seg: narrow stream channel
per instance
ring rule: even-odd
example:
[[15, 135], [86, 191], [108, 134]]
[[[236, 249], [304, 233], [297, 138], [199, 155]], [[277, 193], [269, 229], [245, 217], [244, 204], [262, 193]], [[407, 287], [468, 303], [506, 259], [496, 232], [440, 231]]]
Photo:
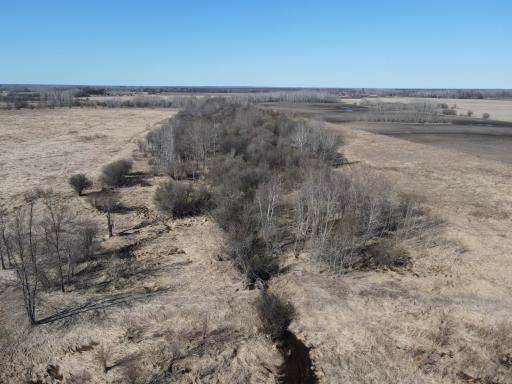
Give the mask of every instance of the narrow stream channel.
[[287, 330], [282, 337], [276, 341], [277, 347], [283, 356], [284, 361], [280, 369], [280, 377], [279, 382], [283, 384], [314, 384], [318, 383], [318, 380], [313, 369], [312, 362], [309, 354], [310, 349], [291, 332]]

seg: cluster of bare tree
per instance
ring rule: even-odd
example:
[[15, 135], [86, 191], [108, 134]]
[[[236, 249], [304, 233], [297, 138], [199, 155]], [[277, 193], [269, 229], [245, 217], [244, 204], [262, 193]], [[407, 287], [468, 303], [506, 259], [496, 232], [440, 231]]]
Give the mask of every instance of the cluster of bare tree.
[[[306, 248], [312, 260], [326, 266], [335, 273], [340, 273], [361, 265], [401, 265], [406, 262], [402, 256], [393, 258], [393, 249], [375, 253], [375, 247], [380, 244], [392, 249], [397, 239], [417, 230], [425, 218], [414, 204], [397, 198], [384, 180], [364, 171], [352, 171], [347, 167], [333, 170], [333, 166], [343, 164], [343, 158], [337, 151], [339, 143], [336, 136], [318, 123], [292, 118], [284, 114], [261, 109], [253, 105], [236, 104], [220, 99], [207, 99], [187, 105], [173, 120], [147, 135], [147, 147], [156, 159], [161, 171], [168, 173], [174, 180], [159, 189], [155, 198], [162, 209], [186, 202], [199, 205], [196, 210], [187, 207], [188, 212], [199, 213], [204, 211], [204, 199], [195, 199], [193, 186], [180, 187], [177, 180], [188, 178], [210, 186], [211, 194], [208, 198], [208, 209], [221, 228], [225, 231], [227, 248], [239, 270], [245, 274], [249, 283], [266, 280], [278, 270], [278, 257], [286, 240], [292, 237], [296, 253]], [[429, 114], [432, 106], [422, 106]], [[385, 261], [380, 254], [387, 254]]]
[[[198, 97], [192, 94], [185, 94], [181, 95], [129, 93], [109, 90], [103, 88], [77, 87], [72, 88], [44, 87], [36, 91], [26, 90], [14, 90], [0, 95], [0, 107], [9, 109], [16, 108], [44, 108], [81, 106], [82, 107], [129, 108], [181, 108], [189, 104], [197, 104]], [[297, 103], [305, 103], [309, 102], [320, 103], [329, 103], [337, 101], [336, 95], [330, 92], [307, 90], [291, 90], [284, 91], [245, 93], [232, 93], [227, 95], [226, 99], [235, 104], [276, 102]], [[207, 95], [203, 98], [215, 98], [211, 95]], [[119, 92], [123, 95], [115, 95]]]
[[65, 90], [58, 89], [54, 89], [45, 91], [40, 93], [40, 102], [41, 106], [52, 107], [70, 107], [78, 105], [78, 100], [74, 99], [80, 90], [77, 88], [73, 89], [63, 89]]
[[75, 98], [79, 91], [79, 88], [54, 88], [48, 87], [35, 90], [25, 89], [17, 90], [19, 89], [12, 90], [4, 94], [0, 94], [0, 108], [7, 109], [36, 108], [70, 107], [78, 105], [78, 100]]
[[467, 99], [507, 98], [512, 97], [512, 91], [505, 89], [411, 89], [361, 88], [356, 89], [335, 89], [337, 93], [346, 97], [370, 97], [374, 96], [383, 97], [397, 96], [408, 97], [431, 98], [444, 98]]
[[0, 216], [0, 256], [3, 269], [13, 269], [16, 277], [16, 283], [23, 295], [24, 305], [28, 318], [33, 325], [37, 323], [36, 313], [39, 288], [52, 289], [57, 286], [64, 293], [66, 286], [71, 280], [74, 274], [75, 264], [91, 257], [93, 243], [98, 229], [93, 224], [74, 221], [69, 213], [68, 207], [57, 194], [50, 190], [39, 191], [27, 194], [23, 205], [15, 209], [9, 214], [3, 212]]
[[157, 160], [161, 170], [168, 173], [175, 180], [190, 178], [194, 180], [203, 179], [211, 188], [212, 196], [207, 201], [204, 192], [199, 199], [190, 187], [180, 189], [187, 198], [178, 198], [175, 192], [180, 190], [176, 181], [157, 190], [156, 200], [162, 208], [183, 205], [182, 201], [195, 202], [198, 209], [187, 208], [187, 212], [201, 212], [206, 200], [211, 213], [220, 226], [226, 231], [227, 246], [238, 269], [244, 273], [250, 283], [260, 280], [266, 280], [279, 269], [276, 256], [279, 251], [278, 243], [282, 240], [279, 235], [278, 214], [283, 198], [290, 190], [295, 182], [301, 166], [311, 160], [334, 164], [341, 160], [337, 150], [338, 142], [336, 137], [317, 126], [303, 121], [292, 119], [283, 114], [263, 110], [252, 105], [234, 103], [221, 99], [207, 99], [186, 105], [172, 121], [147, 135], [148, 148]]
[[[57, 107], [61, 106], [112, 107], [181, 108], [191, 100], [198, 97], [211, 98], [219, 94], [236, 104], [281, 102], [288, 103], [332, 103], [343, 97], [352, 98], [379, 97], [399, 96], [429, 98], [485, 99], [492, 98], [511, 98], [512, 94], [511, 90], [491, 89], [384, 89], [370, 88], [311, 88], [307, 89], [287, 88], [205, 87], [136, 87], [116, 86], [104, 87], [62, 86], [34, 85], [29, 86], [13, 85], [2, 85], [0, 89], [0, 109]], [[104, 96], [98, 99], [89, 96]]]
[[311, 256], [314, 261], [327, 266], [333, 273], [341, 273], [363, 264], [402, 264], [407, 261], [400, 258], [385, 260], [367, 260], [365, 251], [381, 239], [392, 238], [396, 241], [400, 238], [407, 237], [418, 231], [425, 223], [423, 214], [412, 201], [398, 200], [386, 181], [364, 169], [359, 168], [355, 170], [345, 169], [341, 172], [334, 172], [330, 169], [314, 167], [306, 170], [295, 201], [295, 248], [297, 252], [304, 243], [309, 247]]
[[[197, 97], [191, 94], [185, 95], [152, 94], [148, 95], [135, 94], [130, 96], [121, 97], [117, 96], [98, 98], [80, 99], [79, 103], [81, 106], [104, 107], [116, 108], [120, 107], [151, 108], [181, 108], [191, 104], [197, 105]], [[336, 95], [329, 92], [325, 92], [304, 90], [296, 90], [294, 91], [266, 92], [246, 93], [235, 93], [229, 94], [225, 97], [229, 102], [237, 104], [275, 102], [298, 103], [306, 103], [310, 102], [321, 103], [331, 103], [337, 101]], [[215, 98], [215, 96], [209, 95], [203, 98]]]
[[273, 102], [296, 103], [332, 103], [337, 102], [338, 98], [334, 93], [324, 91], [304, 90], [297, 90], [293, 91], [267, 92], [243, 93], [233, 94], [229, 96], [230, 100], [237, 103], [266, 103]]
[[[81, 221], [71, 214], [69, 207], [60, 195], [50, 190], [36, 190], [26, 195], [23, 204], [10, 212], [0, 211], [0, 262], [2, 269], [12, 269], [15, 273], [15, 283], [22, 293], [26, 312], [31, 324], [37, 324], [36, 312], [39, 292], [41, 288], [51, 290], [58, 286], [61, 292], [66, 292], [66, 285], [72, 283], [77, 265], [92, 258], [93, 254], [93, 246], [98, 229], [95, 224]], [[112, 237], [114, 224], [112, 214], [119, 206], [119, 197], [117, 191], [112, 188], [120, 185], [132, 166], [131, 160], [119, 160], [106, 165], [103, 169], [101, 184], [110, 186], [88, 197], [91, 205], [106, 216], [109, 237]], [[76, 174], [69, 177], [69, 184], [81, 197], [83, 190], [92, 186], [92, 182], [85, 174]]]
[[[162, 170], [177, 179], [192, 177], [207, 169], [208, 162], [221, 156], [243, 157], [260, 164], [268, 163], [271, 168], [281, 166], [287, 161], [296, 162], [302, 157], [315, 157], [332, 164], [342, 160], [337, 151], [338, 141], [334, 134], [325, 130], [320, 123], [310, 123], [303, 120], [294, 120], [283, 114], [267, 112], [248, 104], [234, 104], [224, 99], [212, 98], [188, 103], [177, 116], [159, 129], [151, 132], [147, 137], [150, 152], [155, 156]], [[261, 125], [262, 129], [257, 130]]]
[[[454, 116], [460, 116], [470, 118], [474, 115], [472, 111], [468, 111], [464, 114], [457, 114], [457, 104], [450, 106], [446, 103], [420, 102], [413, 102], [407, 103], [387, 101], [380, 99], [362, 99], [359, 105], [366, 108], [368, 111], [358, 116], [359, 120], [368, 121], [372, 121], [414, 123], [448, 123], [456, 121]], [[484, 112], [481, 117], [483, 119], [489, 119], [490, 115]]]
[[80, 99], [79, 104], [80, 106], [91, 107], [122, 108], [180, 108], [194, 98], [194, 96], [174, 95], [140, 95], [128, 96], [124, 97], [118, 96], [95, 98], [88, 98]]
[[428, 102], [416, 102], [406, 103], [382, 101], [377, 99], [363, 99], [359, 105], [368, 107], [368, 112], [361, 117], [366, 121], [406, 122], [417, 123], [433, 123], [448, 122], [447, 118], [442, 115], [448, 115], [442, 111], [447, 110], [452, 111], [456, 114], [455, 110], [439, 107], [441, 106]]

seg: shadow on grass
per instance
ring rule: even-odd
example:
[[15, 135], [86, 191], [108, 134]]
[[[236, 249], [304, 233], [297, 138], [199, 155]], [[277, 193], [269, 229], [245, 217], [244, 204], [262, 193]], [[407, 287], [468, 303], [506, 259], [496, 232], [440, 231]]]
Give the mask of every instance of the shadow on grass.
[[136, 186], [138, 185], [143, 187], [152, 185], [146, 180], [151, 177], [149, 174], [142, 172], [131, 172], [124, 177], [120, 186], [121, 187], [131, 187]]
[[169, 288], [163, 288], [149, 292], [146, 291], [142, 292], [132, 292], [115, 294], [101, 299], [91, 299], [81, 304], [72, 304], [54, 314], [38, 320], [36, 324], [41, 325], [46, 324], [76, 316], [85, 313], [93, 311], [102, 310], [112, 307], [126, 305], [130, 305], [136, 302], [142, 301], [146, 301], [149, 299], [169, 290]]

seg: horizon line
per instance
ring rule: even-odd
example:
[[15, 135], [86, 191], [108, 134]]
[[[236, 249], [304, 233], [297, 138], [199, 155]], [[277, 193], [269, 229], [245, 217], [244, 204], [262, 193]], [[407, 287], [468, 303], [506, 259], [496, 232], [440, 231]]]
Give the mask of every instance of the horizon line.
[[143, 85], [115, 84], [102, 84], [98, 83], [82, 84], [78, 83], [74, 84], [56, 83], [0, 83], [0, 86], [38, 86], [67, 87], [100, 87], [111, 88], [120, 87], [143, 88], [194, 88], [198, 89], [203, 88], [232, 89], [258, 89], [281, 90], [361, 90], [365, 89], [370, 90], [419, 90], [436, 91], [451, 90], [504, 91], [510, 91], [512, 88], [483, 88], [477, 87], [473, 88], [469, 87], [370, 87], [366, 86], [350, 87], [297, 86], [268, 86], [246, 85]]

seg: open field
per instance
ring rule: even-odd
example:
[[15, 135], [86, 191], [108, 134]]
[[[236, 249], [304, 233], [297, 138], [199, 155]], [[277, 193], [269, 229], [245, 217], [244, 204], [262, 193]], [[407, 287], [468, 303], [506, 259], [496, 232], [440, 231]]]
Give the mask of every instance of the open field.
[[[447, 104], [450, 108], [455, 105], [455, 109], [459, 115], [466, 115], [468, 111], [472, 111], [474, 117], [480, 117], [485, 113], [489, 113], [491, 119], [501, 121], [512, 122], [512, 100], [508, 99], [500, 100], [476, 99], [459, 99], [437, 98], [400, 97], [395, 97], [373, 98], [373, 97], [368, 100], [385, 102], [408, 103], [420, 103], [424, 102], [431, 103], [435, 105], [441, 103]], [[347, 99], [349, 98], [341, 100], [345, 103], [352, 104], [359, 104], [362, 99]]]
[[[97, 259], [81, 266], [67, 292], [44, 292], [38, 313], [43, 323], [33, 328], [27, 324], [19, 293], [10, 286], [0, 292], [0, 349], [4, 354], [0, 382], [55, 382], [61, 374], [65, 383], [126, 383], [129, 371], [133, 377], [183, 383], [278, 383], [282, 357], [271, 340], [259, 332], [253, 304], [260, 292], [244, 288], [243, 278], [226, 255], [225, 236], [209, 215], [174, 220], [160, 214], [152, 199], [156, 189], [166, 178], [154, 174], [146, 155], [137, 150], [135, 143], [147, 130], [175, 113], [171, 110], [115, 109], [72, 109], [5, 111], [0, 113], [3, 170], [2, 202], [19, 201], [19, 195], [36, 186], [53, 185], [61, 198], [72, 206], [73, 214], [97, 222], [101, 229]], [[269, 281], [270, 290], [290, 299], [298, 313], [289, 330], [308, 348], [319, 383], [472, 383], [476, 382], [511, 383], [512, 340], [510, 336], [512, 220], [512, 181], [510, 128], [440, 125], [357, 123], [329, 123], [327, 128], [343, 137], [342, 150], [352, 170], [368, 169], [389, 179], [397, 193], [412, 196], [439, 225], [422, 237], [405, 243], [413, 263], [406, 268], [354, 271], [335, 276], [311, 260], [307, 253], [284, 252], [280, 272]], [[105, 238], [105, 216], [91, 209], [85, 198], [72, 195], [66, 183], [68, 175], [81, 170], [96, 178], [101, 167], [115, 158], [134, 157], [133, 181], [119, 188], [123, 209], [114, 214], [115, 237]], [[328, 107], [314, 106], [311, 117], [325, 119], [320, 110], [325, 107], [327, 116], [343, 114]], [[12, 278], [12, 271], [0, 271], [0, 283]], [[100, 192], [96, 184], [85, 196]]]
[[3, 1], [0, 71], [0, 384], [512, 384], [512, 55], [510, 51], [512, 0], [462, 2], [448, 1], [211, 1], [45, 2]]
[[97, 176], [102, 165], [115, 158], [130, 156], [136, 141], [146, 131], [162, 120], [172, 116], [175, 112], [169, 109], [161, 110], [154, 109], [142, 110], [116, 109], [110, 110], [78, 108], [51, 109], [11, 111], [0, 111], [0, 176], [2, 180], [2, 189], [0, 197], [0, 204], [5, 203], [8, 199], [32, 188], [50, 186], [62, 190], [66, 185], [68, 175], [78, 172], [84, 172]]
[[489, 160], [494, 160], [511, 164], [512, 162], [512, 127], [505, 127], [482, 125], [427, 124], [417, 124], [375, 123], [362, 123], [351, 123], [351, 127], [379, 134], [409, 141], [410, 142], [428, 144], [433, 146], [450, 150], [469, 154]]
[[[294, 297], [302, 314], [296, 324], [296, 333], [312, 346], [317, 367], [328, 377], [348, 377], [350, 382], [381, 382], [393, 377], [392, 382], [428, 382], [429, 373], [432, 382], [471, 382], [471, 377], [481, 377], [486, 368], [485, 357], [493, 347], [492, 335], [502, 322], [507, 321], [512, 310], [510, 252], [512, 248], [512, 171], [509, 163], [484, 159], [464, 151], [412, 142], [363, 131], [349, 124], [339, 125], [332, 124], [331, 128], [343, 134], [346, 141], [344, 152], [353, 167], [368, 165], [393, 181], [399, 190], [418, 197], [431, 213], [444, 221], [442, 235], [426, 246], [415, 247], [414, 265], [409, 272], [358, 273], [331, 280], [322, 278], [315, 269], [308, 268], [305, 263], [291, 261], [294, 274], [280, 278], [280, 287]], [[371, 363], [373, 373], [365, 377], [364, 368]], [[353, 376], [355, 367], [360, 367], [362, 376]], [[447, 333], [445, 341], [436, 340], [443, 331]], [[477, 335], [481, 332], [488, 334], [483, 338]]]
[[[137, 372], [130, 375], [145, 378], [163, 374], [181, 382], [193, 382], [199, 378], [212, 382], [272, 382], [277, 375], [281, 358], [270, 342], [259, 333], [252, 312], [252, 303], [259, 292], [243, 290], [239, 275], [222, 255], [222, 235], [206, 217], [178, 220], [160, 217], [152, 203], [153, 192], [164, 178], [153, 175], [147, 159], [136, 151], [136, 142], [146, 131], [174, 114], [173, 110], [56, 109], [48, 110], [2, 112], [2, 151], [5, 176], [1, 191], [4, 205], [10, 208], [19, 201], [19, 195], [38, 186], [51, 186], [57, 191], [60, 201], [69, 204], [71, 216], [97, 223], [101, 236], [97, 251], [102, 256], [78, 270], [73, 281], [62, 295], [51, 289], [41, 296], [38, 313], [41, 324], [34, 328], [29, 327], [23, 308], [21, 294], [11, 286], [14, 271], [0, 271], [0, 321], [1, 383], [54, 382], [62, 375], [66, 383], [105, 383], [124, 382], [126, 367], [134, 365]], [[86, 200], [71, 193], [66, 179], [73, 172], [82, 171], [96, 177], [101, 166], [116, 158], [132, 157], [135, 151], [134, 174], [138, 175], [130, 185], [120, 188], [122, 210], [114, 215], [115, 237], [108, 239], [105, 235], [105, 217], [90, 207]], [[107, 354], [104, 370], [98, 356]], [[94, 188], [87, 193], [92, 196], [100, 191]]]

